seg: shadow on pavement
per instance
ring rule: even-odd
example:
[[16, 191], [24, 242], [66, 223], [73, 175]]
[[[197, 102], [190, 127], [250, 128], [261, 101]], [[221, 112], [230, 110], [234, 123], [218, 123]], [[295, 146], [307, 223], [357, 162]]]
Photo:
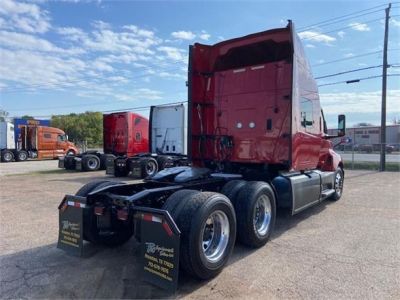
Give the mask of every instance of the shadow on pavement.
[[[73, 257], [56, 248], [56, 243], [7, 255], [0, 256], [0, 294], [2, 299], [19, 298], [173, 298], [189, 294], [207, 284], [207, 281], [196, 280], [181, 272], [177, 294], [172, 294], [146, 283], [141, 280], [140, 265], [139, 257], [140, 253], [139, 243], [132, 239], [122, 247], [106, 248], [87, 244], [85, 249], [90, 255], [85, 258]], [[331, 202], [325, 201], [293, 217], [286, 211], [279, 211], [274, 232], [271, 240], [277, 239], [281, 235], [313, 215], [322, 212]], [[237, 244], [229, 263], [232, 265], [258, 250], [248, 248]]]

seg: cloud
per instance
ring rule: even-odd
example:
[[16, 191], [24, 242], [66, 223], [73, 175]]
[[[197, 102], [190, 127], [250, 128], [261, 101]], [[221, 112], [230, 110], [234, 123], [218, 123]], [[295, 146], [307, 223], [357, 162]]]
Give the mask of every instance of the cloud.
[[[372, 92], [351, 92], [329, 93], [320, 93], [321, 105], [325, 112], [329, 112], [329, 114], [352, 113], [376, 113], [380, 111], [381, 107], [381, 91], [374, 91]], [[400, 90], [387, 90], [387, 113], [396, 112], [400, 112], [400, 106], [396, 105], [397, 99], [400, 99]]]
[[168, 58], [169, 58], [176, 61], [181, 60], [183, 61], [185, 59], [185, 55], [184, 54], [186, 51], [183, 50], [178, 48], [166, 46], [163, 46], [158, 48], [158, 51], [164, 52]]
[[307, 40], [317, 42], [322, 42], [328, 44], [328, 43], [336, 41], [336, 39], [335, 37], [324, 34], [319, 33], [314, 31], [303, 31], [298, 34], [301, 39], [303, 40]]
[[341, 31], [337, 32], [337, 35], [341, 38], [343, 38], [345, 36], [345, 32], [344, 31]]
[[400, 21], [399, 21], [395, 19], [391, 18], [390, 20], [390, 24], [396, 27], [400, 27]]
[[347, 53], [343, 56], [346, 58], [349, 58], [354, 56], [354, 54], [352, 53]]
[[366, 31], [370, 31], [370, 26], [369, 28], [367, 24], [356, 22], [354, 22], [349, 24], [353, 30], [364, 32]]
[[196, 36], [193, 32], [189, 31], [176, 31], [171, 33], [171, 36], [177, 39], [188, 40], [193, 40]]
[[6, 19], [2, 19], [1, 27], [4, 29], [9, 29], [17, 30], [25, 32], [34, 33], [44, 33], [48, 31], [50, 27], [48, 13], [35, 4], [17, 2], [10, 0], [2, 0], [0, 7], [0, 15], [6, 16]]
[[316, 47], [312, 44], [306, 44], [305, 47], [308, 48], [314, 48]]
[[199, 33], [199, 38], [203, 40], [210, 40], [208, 39], [212, 36], [205, 31], [203, 29], [200, 35]]
[[154, 32], [149, 30], [141, 29], [138, 26], [134, 25], [125, 25], [127, 26], [123, 26], [123, 28], [131, 31], [137, 35], [137, 36], [149, 38], [153, 38], [155, 34]]

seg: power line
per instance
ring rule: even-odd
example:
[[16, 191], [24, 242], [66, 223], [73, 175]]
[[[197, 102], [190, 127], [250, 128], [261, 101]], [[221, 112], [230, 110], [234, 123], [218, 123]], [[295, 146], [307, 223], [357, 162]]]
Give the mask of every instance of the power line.
[[[360, 82], [360, 81], [372, 79], [376, 78], [380, 78], [383, 76], [381, 75], [377, 75], [375, 76], [371, 76], [362, 78], [354, 79], [343, 81], [341, 81], [329, 83], [318, 85], [318, 87], [327, 86], [333, 85], [346, 83], [347, 84]], [[386, 76], [391, 77], [395, 77], [400, 76], [400, 74], [389, 74]]]
[[[150, 105], [146, 106], [134, 107], [129, 108], [125, 108], [110, 110], [103, 110], [97, 111], [103, 113], [122, 112], [129, 111], [133, 111], [137, 112], [138, 111], [142, 111], [150, 109], [152, 105]], [[189, 101], [181, 101], [177, 102], [170, 102], [156, 105], [158, 106], [177, 105], [186, 103]], [[55, 116], [60, 116], [67, 115], [69, 114], [63, 114], [57, 115], [53, 114], [55, 115], [36, 115], [33, 117], [38, 118], [45, 118]], [[11, 118], [16, 118], [15, 116]]]
[[332, 21], [350, 16], [356, 14], [357, 14], [371, 10], [385, 6], [386, 6], [386, 4], [383, 4], [373, 7], [367, 9], [361, 10], [351, 13], [337, 17], [336, 17], [322, 21], [320, 21], [320, 22], [305, 26], [299, 28], [299, 30], [302, 30], [306, 28], [312, 27], [326, 23]]
[[[328, 33], [336, 32], [342, 30], [353, 28], [357, 25], [354, 24], [352, 25], [347, 26], [340, 28], [339, 28], [332, 30], [319, 33], [308, 37], [302, 38], [302, 40], [309, 40], [315, 38], [313, 37], [321, 36]], [[382, 18], [377, 18], [379, 19], [367, 20], [369, 21], [364, 21], [363, 24], [368, 24], [382, 20]]]
[[382, 65], [377, 65], [379, 66], [373, 66], [361, 68], [345, 71], [340, 72], [332, 74], [320, 76], [315, 78], [317, 81], [317, 79], [321, 79], [331, 77], [337, 76], [349, 73], [365, 70], [371, 69], [378, 68], [382, 67]]
[[315, 26], [313, 26], [303, 27], [300, 32], [307, 31], [305, 30], [311, 29], [317, 27], [323, 27], [338, 23], [339, 23], [356, 18], [361, 17], [367, 15], [373, 14], [374, 13], [381, 12], [384, 10], [383, 8], [381, 9], [366, 13], [355, 16], [353, 16], [332, 22], [326, 24]]
[[[324, 62], [317, 64], [312, 65], [312, 67], [317, 67], [323, 65], [329, 64], [342, 61], [348, 60], [361, 57], [367, 56], [375, 54], [382, 53], [382, 50], [378, 50], [378, 51], [369, 52], [358, 55], [353, 56], [339, 59], [334, 60], [326, 62]], [[400, 50], [400, 49], [388, 49], [388, 51], [396, 51]]]
[[338, 59], [326, 62], [323, 62], [318, 64], [312, 65], [312, 67], [316, 67], [319, 66], [333, 63], [348, 60], [353, 59], [355, 58], [367, 56], [380, 53], [382, 52], [380, 49], [379, 51], [375, 51], [362, 54], [345, 58]]

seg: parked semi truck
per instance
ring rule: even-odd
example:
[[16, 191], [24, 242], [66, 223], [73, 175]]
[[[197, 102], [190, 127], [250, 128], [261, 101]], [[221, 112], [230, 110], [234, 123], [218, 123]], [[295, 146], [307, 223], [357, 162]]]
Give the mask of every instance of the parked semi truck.
[[59, 159], [59, 167], [70, 170], [89, 171], [95, 171], [101, 169], [106, 169], [106, 160], [114, 161], [117, 156], [131, 156], [143, 153], [148, 152], [148, 126], [149, 122], [147, 118], [132, 112], [116, 112], [118, 113], [103, 114], [103, 153], [98, 151], [88, 151], [78, 155], [67, 155]]
[[[107, 181], [93, 181], [84, 186], [74, 195], [66, 195], [59, 207], [60, 229], [58, 246], [70, 252], [81, 253], [83, 240], [106, 245], [121, 245], [134, 235], [142, 246], [143, 278], [163, 287], [176, 287], [178, 266], [197, 278], [206, 279], [216, 276], [228, 262], [236, 240], [254, 249], [265, 245], [274, 229], [277, 209], [286, 209], [295, 214], [326, 199], [336, 201], [342, 197], [344, 177], [343, 160], [333, 149], [320, 105], [317, 86], [299, 40], [290, 21], [287, 27], [270, 30], [210, 45], [196, 44], [190, 46], [188, 78], [188, 154], [194, 166], [176, 167], [163, 170], [143, 182], [130, 184]], [[345, 135], [345, 117], [341, 114], [338, 118], [338, 135]], [[74, 223], [74, 228], [62, 227]]]
[[29, 158], [34, 159], [54, 159], [67, 154], [74, 154], [78, 152], [78, 150], [73, 143], [69, 142], [65, 132], [57, 128], [45, 126], [29, 125], [19, 125], [20, 133], [16, 140], [14, 134], [14, 124], [10, 122], [0, 122], [0, 140], [1, 162], [24, 161]]
[[177, 105], [168, 105], [152, 106], [150, 109], [150, 120], [148, 124], [149, 142], [147, 150], [143, 153], [134, 155], [127, 153], [127, 155], [117, 157], [106, 161], [106, 174], [113, 175], [117, 177], [130, 175], [137, 178], [142, 178], [155, 175], [159, 171], [170, 167], [188, 165], [188, 161], [186, 153], [186, 122], [185, 105], [181, 104]]

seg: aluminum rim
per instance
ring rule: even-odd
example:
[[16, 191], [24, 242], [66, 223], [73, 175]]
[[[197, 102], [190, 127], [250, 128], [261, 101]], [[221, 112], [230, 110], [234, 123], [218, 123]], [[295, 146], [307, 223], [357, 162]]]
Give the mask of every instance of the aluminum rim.
[[201, 246], [205, 259], [209, 262], [214, 263], [219, 261], [223, 256], [228, 244], [230, 232], [229, 220], [226, 214], [222, 210], [217, 210], [210, 215], [207, 219], [203, 227], [202, 234]]
[[96, 159], [92, 158], [91, 157], [88, 161], [88, 166], [90, 169], [94, 169], [96, 168], [98, 164]]
[[261, 236], [265, 236], [268, 231], [270, 225], [271, 219], [271, 211], [272, 211], [271, 207], [271, 203], [269, 198], [267, 195], [263, 194], [258, 198], [254, 208], [253, 218], [253, 222], [254, 228], [258, 235]]
[[337, 172], [335, 178], [335, 192], [340, 196], [342, 191], [343, 185], [343, 181], [341, 172]]
[[156, 171], [157, 168], [156, 167], [155, 163], [153, 161], [149, 161], [146, 166], [146, 171], [148, 175], [153, 175]]
[[10, 152], [6, 152], [3, 157], [6, 162], [7, 160], [7, 162], [12, 160], [12, 154]]
[[27, 159], [27, 154], [25, 152], [21, 152], [18, 154], [19, 160], [23, 161]]

